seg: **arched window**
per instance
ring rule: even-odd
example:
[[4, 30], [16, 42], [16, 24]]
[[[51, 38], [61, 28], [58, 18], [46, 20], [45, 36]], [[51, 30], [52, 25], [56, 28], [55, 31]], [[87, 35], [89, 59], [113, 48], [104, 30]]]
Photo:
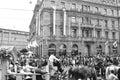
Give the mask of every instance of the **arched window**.
[[77, 44], [73, 44], [72, 49], [72, 50], [71, 54], [74, 55], [78, 55], [78, 45]]
[[50, 44], [49, 47], [48, 51], [48, 55], [50, 55], [52, 53], [56, 54], [56, 45], [54, 44]]
[[66, 56], [66, 48], [67, 48], [65, 44], [61, 44], [63, 45], [60, 45], [59, 50], [60, 48], [59, 55], [62, 56]]
[[99, 45], [95, 48], [97, 49], [97, 54], [102, 54], [102, 47], [103, 46]]
[[117, 54], [117, 47], [113, 46], [112, 47], [112, 52], [113, 54]]

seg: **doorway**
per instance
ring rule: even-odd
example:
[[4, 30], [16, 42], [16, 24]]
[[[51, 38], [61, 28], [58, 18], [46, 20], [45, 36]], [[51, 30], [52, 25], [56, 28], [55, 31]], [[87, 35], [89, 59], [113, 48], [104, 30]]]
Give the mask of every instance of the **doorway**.
[[90, 45], [87, 44], [86, 47], [87, 51], [87, 55], [90, 56], [91, 56], [91, 49]]

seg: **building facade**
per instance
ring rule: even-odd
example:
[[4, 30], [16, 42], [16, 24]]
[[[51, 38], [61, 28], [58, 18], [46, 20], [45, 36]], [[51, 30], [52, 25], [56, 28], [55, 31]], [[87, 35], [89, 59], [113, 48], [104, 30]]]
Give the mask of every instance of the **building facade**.
[[106, 55], [119, 54], [119, 30], [120, 20], [119, 22], [120, 13], [119, 15], [120, 9], [120, 1], [118, 0], [44, 0], [40, 1], [38, 0], [38, 1], [35, 7], [33, 17], [29, 27], [30, 29], [30, 42], [36, 40], [39, 46], [37, 48], [40, 55], [48, 54], [52, 51], [54, 51], [58, 53], [65, 53], [69, 54], [72, 53], [76, 53], [81, 52], [84, 56], [88, 55], [89, 56], [96, 55], [96, 53], [105, 53]]
[[27, 44], [28, 46], [29, 32], [15, 30], [7, 29], [0, 28], [0, 46], [15, 46], [17, 50], [21, 50], [22, 48], [26, 48]]

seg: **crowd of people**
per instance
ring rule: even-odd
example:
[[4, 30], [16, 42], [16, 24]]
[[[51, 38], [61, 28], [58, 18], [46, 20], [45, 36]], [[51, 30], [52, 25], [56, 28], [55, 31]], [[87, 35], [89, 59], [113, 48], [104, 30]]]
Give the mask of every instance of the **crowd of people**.
[[[19, 56], [17, 61], [12, 61], [14, 60], [9, 61], [7, 72], [9, 75], [7, 75], [8, 80], [16, 80], [16, 74], [18, 74], [22, 76], [23, 80], [32, 80], [32, 74], [36, 74], [38, 70], [38, 68], [41, 68], [41, 71], [38, 72], [41, 72], [40, 75], [47, 73], [47, 72], [42, 69], [43, 68], [41, 67], [45, 65], [40, 65], [41, 64], [40, 59], [36, 58], [35, 55], [34, 53], [33, 55], [33, 53], [29, 51], [30, 52], [26, 52], [24, 55], [22, 52], [20, 56]], [[43, 61], [45, 59], [42, 58], [41, 60]], [[39, 77], [42, 78], [42, 76]], [[37, 76], [36, 78], [38, 78]]]
[[[57, 61], [57, 63], [60, 63], [57, 66], [58, 71], [62, 73], [60, 74], [64, 73], [64, 67], [71, 66], [72, 66], [72, 67], [81, 65], [85, 66], [94, 67], [96, 70], [98, 78], [99, 77], [103, 77], [101, 78], [106, 79], [106, 68], [111, 65], [114, 65], [119, 66], [120, 62], [120, 58], [117, 54], [117, 56], [110, 56], [109, 54], [109, 56], [98, 54], [94, 56], [82, 56], [81, 54], [73, 55], [69, 56], [71, 55], [64, 55], [56, 56], [54, 53], [49, 55], [50, 56], [45, 56], [41, 58], [36, 58], [35, 54], [32, 54], [34, 53], [28, 51], [26, 54], [21, 54], [16, 62], [10, 61], [7, 72], [9, 73], [7, 74], [13, 74], [11, 77], [11, 75], [9, 76], [9, 80], [16, 80], [16, 75], [13, 75], [17, 73], [24, 74], [25, 74], [24, 79], [27, 80], [32, 80], [32, 78], [31, 74], [35, 74], [39, 73], [41, 74], [36, 76], [36, 80], [38, 79], [39, 80], [40, 78], [43, 79], [43, 76], [40, 75], [44, 75], [49, 72], [45, 68], [48, 63], [48, 61], [51, 63], [49, 63], [52, 67], [54, 66], [54, 62]], [[113, 71], [112, 70], [110, 76], [113, 76], [114, 73], [114, 79], [119, 79], [115, 72]], [[107, 79], [110, 80], [115, 80], [113, 79]]]

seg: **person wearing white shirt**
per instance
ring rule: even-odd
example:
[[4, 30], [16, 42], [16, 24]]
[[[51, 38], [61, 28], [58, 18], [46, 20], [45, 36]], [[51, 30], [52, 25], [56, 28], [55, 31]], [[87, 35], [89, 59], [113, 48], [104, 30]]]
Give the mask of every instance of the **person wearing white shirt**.
[[113, 70], [111, 70], [111, 72], [107, 79], [108, 80], [118, 80], [118, 77], [115, 75]]
[[63, 71], [61, 67], [61, 65], [59, 61], [61, 60], [57, 58], [54, 54], [55, 53], [52, 53], [49, 58], [50, 64], [53, 68], [54, 68], [54, 67], [53, 63], [57, 64], [54, 66], [57, 66], [58, 72], [59, 70], [62, 74]]
[[16, 75], [15, 69], [13, 64], [10, 64], [8, 70], [7, 68], [7, 72], [9, 75], [9, 79], [7, 80], [16, 80], [16, 78], [15, 73]]
[[50, 63], [51, 62], [54, 62], [54, 60], [59, 61], [61, 60], [55, 57], [57, 56], [54, 56], [54, 54], [51, 54], [49, 58]]
[[106, 74], [106, 79], [108, 79], [108, 78], [111, 73], [111, 71], [114, 71], [119, 69], [119, 67], [114, 65], [111, 65], [106, 68], [106, 72], [105, 76]]

